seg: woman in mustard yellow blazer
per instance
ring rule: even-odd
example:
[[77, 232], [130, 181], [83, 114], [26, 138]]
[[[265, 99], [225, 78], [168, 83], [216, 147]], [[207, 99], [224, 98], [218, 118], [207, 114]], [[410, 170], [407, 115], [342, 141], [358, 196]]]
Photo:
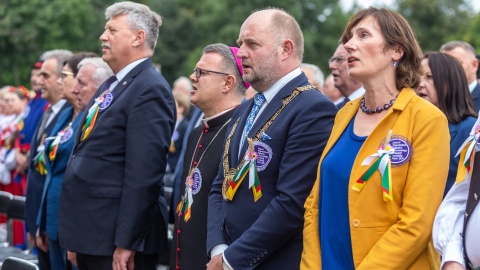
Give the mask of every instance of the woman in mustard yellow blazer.
[[440, 110], [416, 95], [413, 89], [419, 86], [422, 54], [411, 28], [402, 16], [390, 10], [370, 7], [353, 16], [342, 36], [342, 40], [347, 52], [349, 76], [362, 82], [366, 90], [364, 96], [348, 103], [337, 114], [331, 136], [321, 157], [315, 185], [305, 204], [304, 247], [300, 269], [438, 269], [439, 261], [431, 242], [431, 230], [436, 211], [441, 202], [449, 166], [449, 132], [446, 118]]

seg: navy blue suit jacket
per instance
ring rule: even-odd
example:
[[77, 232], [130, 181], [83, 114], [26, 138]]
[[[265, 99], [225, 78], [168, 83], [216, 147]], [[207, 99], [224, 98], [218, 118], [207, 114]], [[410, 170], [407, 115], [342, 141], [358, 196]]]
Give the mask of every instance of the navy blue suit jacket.
[[[82, 118], [77, 131], [75, 143], [63, 180], [60, 200], [59, 221], [59, 239], [61, 246], [71, 251], [98, 256], [111, 256], [117, 247], [149, 254], [159, 252], [161, 245], [166, 245], [167, 206], [163, 193], [163, 184], [162, 180], [166, 167], [166, 158], [175, 122], [175, 105], [169, 85], [153, 66], [150, 59], [140, 63], [125, 76], [112, 91], [114, 99], [109, 106], [97, 116], [96, 124], [88, 137], [84, 141], [79, 141], [86, 118]], [[86, 107], [90, 108], [95, 98], [102, 94], [103, 84]]]
[[457, 124], [448, 123], [450, 138], [450, 162], [448, 176], [444, 193], [444, 198], [448, 192], [455, 182], [457, 173], [459, 160], [460, 156], [455, 157], [456, 154], [463, 142], [468, 138], [469, 134], [473, 127], [477, 119], [474, 117], [470, 116]]
[[[222, 197], [222, 184], [224, 179], [223, 164], [220, 164], [219, 173], [212, 186], [209, 198], [207, 249], [209, 255], [212, 248], [219, 244], [230, 245], [224, 254], [233, 269], [298, 269], [301, 257], [304, 203], [315, 181], [318, 163], [331, 131], [337, 110], [334, 104], [316, 89], [303, 91], [284, 109], [265, 133], [269, 136], [261, 141], [271, 148], [272, 156], [268, 166], [258, 173], [262, 189], [262, 197], [254, 203], [252, 190], [248, 188], [248, 175], [239, 187], [232, 201], [224, 201]], [[302, 73], [280, 90], [258, 117], [247, 137], [252, 137], [282, 105], [282, 99], [291, 94], [296, 87], [308, 84], [307, 77]], [[237, 167], [243, 154], [239, 156], [239, 144], [247, 117], [253, 105], [253, 98], [239, 105], [226, 134], [230, 134], [233, 124], [240, 119], [232, 137], [228, 155], [230, 167]], [[240, 153], [245, 153], [248, 144], [244, 143]]]
[[[36, 222], [41, 202], [41, 198], [43, 191], [46, 175], [41, 175], [35, 168], [33, 161], [33, 159], [36, 155], [37, 151], [37, 147], [40, 145], [41, 136], [39, 141], [35, 138], [37, 138], [38, 129], [41, 123], [41, 120], [37, 126], [31, 142], [29, 162], [27, 181], [26, 199], [25, 214], [25, 221], [26, 229], [30, 234], [35, 235], [37, 228]], [[72, 106], [67, 102], [66, 102], [48, 125], [44, 129], [44, 134], [46, 135], [50, 134], [55, 125], [58, 118], [62, 111]]]
[[472, 93], [471, 93], [475, 109], [476, 112], [478, 113], [480, 109], [480, 83], [478, 83], [474, 90], [473, 89]]

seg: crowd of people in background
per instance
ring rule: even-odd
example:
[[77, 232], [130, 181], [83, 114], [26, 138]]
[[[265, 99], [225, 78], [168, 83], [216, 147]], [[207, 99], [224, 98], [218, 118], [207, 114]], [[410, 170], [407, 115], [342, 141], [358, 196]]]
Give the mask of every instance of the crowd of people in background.
[[473, 46], [463, 41], [449, 41], [436, 51], [423, 52], [406, 20], [396, 12], [371, 7], [355, 14], [339, 37], [338, 45], [328, 62], [330, 71], [326, 72], [303, 56], [303, 34], [295, 19], [284, 10], [271, 8], [253, 12], [240, 27], [236, 47], [218, 43], [206, 45], [191, 72], [169, 84], [151, 62], [162, 19], [145, 5], [122, 1], [107, 8], [105, 32], [100, 36], [102, 55], [58, 49], [43, 52], [31, 67], [30, 86], [5, 86], [0, 89], [0, 190], [26, 197], [25, 222], [15, 221], [13, 242], [19, 248], [35, 247], [40, 269], [153, 269], [160, 263], [179, 269], [480, 269], [479, 237], [480, 207], [476, 207], [480, 190], [480, 158], [475, 158], [480, 132], [480, 91], [478, 61]]

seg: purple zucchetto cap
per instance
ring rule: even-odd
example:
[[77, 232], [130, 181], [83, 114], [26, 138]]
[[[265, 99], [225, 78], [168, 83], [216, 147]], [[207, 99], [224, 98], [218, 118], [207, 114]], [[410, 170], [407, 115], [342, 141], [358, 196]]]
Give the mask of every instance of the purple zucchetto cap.
[[243, 80], [243, 74], [242, 61], [238, 56], [237, 58], [237, 53], [239, 49], [240, 48], [234, 47], [229, 47], [231, 50], [235, 59], [237, 66], [238, 69], [242, 78], [244, 84], [247, 89], [250, 87], [250, 84], [247, 82]]

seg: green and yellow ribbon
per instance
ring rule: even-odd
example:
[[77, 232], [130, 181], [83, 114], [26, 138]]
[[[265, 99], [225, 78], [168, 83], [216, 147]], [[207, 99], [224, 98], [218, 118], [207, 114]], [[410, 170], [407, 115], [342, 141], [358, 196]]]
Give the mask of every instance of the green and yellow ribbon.
[[456, 179], [456, 183], [459, 183], [466, 179], [470, 179], [471, 177], [474, 157], [476, 152], [476, 146], [479, 140], [480, 136], [480, 125], [476, 123], [471, 132], [469, 136], [462, 144], [459, 148], [457, 152], [455, 157], [460, 156], [457, 172]]
[[87, 115], [85, 124], [84, 125], [82, 129], [83, 134], [80, 140], [81, 141], [85, 140], [89, 135], [93, 129], [96, 123], [96, 120], [98, 116], [100, 104], [104, 101], [104, 95], [109, 92], [108, 91], [103, 92], [100, 96], [96, 98], [94, 103], [90, 108]]
[[186, 184], [185, 192], [182, 198], [177, 206], [176, 212], [178, 215], [181, 211], [183, 213], [184, 221], [187, 222], [191, 217], [191, 207], [193, 204], [193, 196], [192, 192], [193, 182], [193, 175], [195, 168], [192, 168], [190, 174], [187, 176], [185, 184]]
[[[35, 169], [42, 175], [46, 175], [47, 173], [45, 155], [45, 146], [46, 145], [42, 144], [37, 148], [37, 153], [33, 160], [34, 166]], [[43, 139], [42, 142], [44, 141]]]
[[238, 188], [243, 181], [248, 172], [249, 174], [249, 186], [252, 190], [255, 203], [262, 195], [261, 185], [257, 171], [257, 166], [256, 161], [258, 157], [258, 153], [255, 152], [253, 140], [247, 137], [249, 147], [244, 158], [246, 161], [243, 165], [235, 174], [225, 195], [231, 200], [232, 200]]
[[[353, 184], [352, 189], [358, 192], [360, 192], [366, 183], [377, 170], [380, 172], [381, 178], [383, 197], [385, 201], [389, 200], [392, 201], [393, 199], [392, 181], [391, 170], [391, 161], [390, 157], [396, 150], [389, 144], [392, 132], [391, 130], [390, 130], [384, 144], [378, 149], [376, 153], [369, 156], [362, 162], [361, 166], [366, 166], [370, 165], [368, 169], [362, 174], [358, 180]], [[372, 165], [372, 161], [374, 161]]]

